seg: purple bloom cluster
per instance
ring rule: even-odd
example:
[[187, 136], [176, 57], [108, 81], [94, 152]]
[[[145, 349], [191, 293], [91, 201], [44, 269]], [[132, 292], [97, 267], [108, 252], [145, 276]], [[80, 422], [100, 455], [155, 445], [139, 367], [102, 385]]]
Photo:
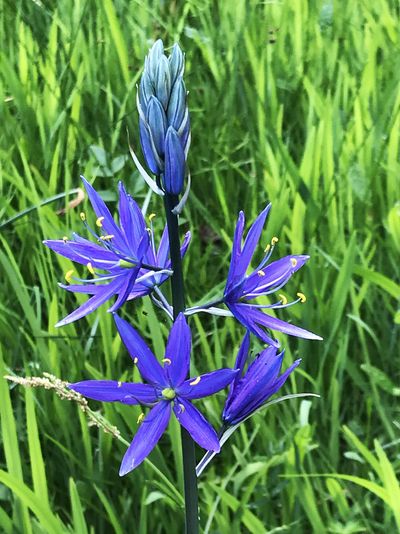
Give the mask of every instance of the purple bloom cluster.
[[[90, 298], [56, 325], [65, 325], [88, 315], [111, 298], [116, 298], [108, 311], [113, 313], [118, 332], [141, 375], [143, 383], [118, 382], [114, 380], [88, 380], [70, 384], [70, 388], [88, 398], [105, 402], [117, 402], [129, 405], [141, 405], [150, 411], [140, 419], [140, 426], [122, 461], [120, 474], [124, 475], [137, 467], [153, 449], [167, 427], [172, 413], [198, 444], [208, 451], [219, 452], [221, 438], [192, 402], [214, 394], [229, 386], [229, 391], [222, 414], [222, 429], [232, 429], [253, 414], [274, 394], [279, 390], [301, 361], [297, 360], [281, 374], [284, 351], [278, 352], [279, 342], [272, 337], [271, 330], [307, 339], [322, 339], [315, 334], [277, 318], [270, 313], [306, 300], [302, 293], [297, 293], [298, 299], [289, 303], [284, 295], [278, 293], [310, 257], [305, 255], [291, 255], [270, 262], [278, 238], [272, 239], [257, 267], [248, 273], [258, 243], [271, 206], [267, 206], [253, 222], [244, 240], [245, 217], [241, 211], [235, 229], [230, 266], [223, 295], [215, 301], [185, 310], [182, 292], [181, 306], [173, 308], [159, 288], [171, 275], [173, 281], [178, 270], [173, 271], [185, 255], [190, 241], [190, 233], [186, 233], [181, 247], [178, 238], [177, 212], [172, 208], [182, 190], [187, 152], [190, 141], [190, 127], [183, 79], [184, 59], [181, 50], [175, 45], [169, 58], [165, 57], [162, 41], [157, 41], [148, 55], [138, 94], [139, 123], [142, 147], [149, 169], [158, 176], [156, 190], [166, 198], [165, 207], [174, 214], [175, 232], [166, 226], [156, 248], [151, 218], [149, 228], [139, 207], [119, 182], [119, 225], [114, 219], [101, 197], [86, 180], [82, 178], [88, 196], [96, 216], [96, 231], [90, 227], [83, 212], [80, 218], [95, 241], [91, 241], [76, 234], [70, 239], [44, 241], [45, 245], [60, 255], [87, 267], [92, 278], [74, 278], [71, 271], [65, 276], [70, 285], [60, 284], [66, 291], [88, 294]], [[223, 315], [232, 315], [247, 329], [232, 369], [223, 368], [189, 379], [192, 336], [185, 317], [201, 311]], [[165, 310], [170, 318], [175, 318], [170, 330], [162, 365], [136, 330], [116, 313], [125, 302], [149, 294], [156, 304]], [[251, 333], [268, 345], [248, 364]], [[254, 299], [277, 294], [280, 300], [271, 304], [254, 304]], [[214, 308], [215, 304], [224, 304], [230, 311]], [[169, 235], [174, 247], [170, 253]], [[172, 219], [171, 214], [167, 212], [169, 225]], [[151, 180], [143, 170], [146, 181]], [[186, 201], [187, 193], [181, 198]]]

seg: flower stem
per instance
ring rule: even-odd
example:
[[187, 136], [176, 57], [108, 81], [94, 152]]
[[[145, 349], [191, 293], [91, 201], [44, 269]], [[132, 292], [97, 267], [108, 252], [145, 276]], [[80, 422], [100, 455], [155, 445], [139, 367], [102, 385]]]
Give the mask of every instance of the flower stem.
[[[185, 303], [184, 286], [180, 248], [180, 244], [178, 222], [178, 216], [172, 213], [172, 209], [178, 204], [178, 197], [173, 195], [165, 194], [164, 199], [164, 205], [166, 214], [170, 247], [170, 251], [171, 265], [173, 272], [171, 279], [172, 298], [174, 319], [185, 310]], [[198, 495], [196, 471], [196, 464], [194, 443], [189, 433], [181, 426], [181, 439], [183, 458], [184, 480], [185, 508], [185, 512], [186, 534], [198, 534], [199, 530], [198, 519]]]

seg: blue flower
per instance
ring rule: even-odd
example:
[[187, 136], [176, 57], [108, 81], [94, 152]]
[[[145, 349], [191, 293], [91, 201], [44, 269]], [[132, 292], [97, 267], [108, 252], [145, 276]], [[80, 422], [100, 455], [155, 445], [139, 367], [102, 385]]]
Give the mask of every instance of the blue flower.
[[91, 399], [108, 402], [117, 402], [130, 405], [143, 405], [151, 408], [147, 415], [143, 420], [132, 442], [124, 455], [120, 469], [120, 476], [124, 475], [136, 468], [150, 453], [167, 427], [172, 411], [180, 423], [200, 446], [206, 449], [218, 452], [221, 448], [216, 432], [199, 411], [190, 402], [213, 394], [228, 386], [238, 371], [230, 369], [222, 369], [190, 379], [186, 379], [189, 372], [191, 345], [191, 333], [183, 314], [180, 314], [172, 326], [168, 340], [162, 366], [136, 330], [125, 321], [116, 315], [114, 316], [119, 333], [129, 353], [146, 383], [129, 383], [104, 380], [91, 380], [70, 384], [70, 388]]
[[144, 70], [140, 83], [137, 105], [139, 113], [139, 125], [142, 150], [148, 166], [154, 174], [161, 177], [163, 188], [169, 194], [177, 195], [182, 192], [186, 168], [186, 159], [190, 144], [190, 122], [187, 104], [187, 93], [183, 79], [184, 63], [184, 55], [176, 43], [168, 59], [164, 53], [164, 48], [161, 40], [157, 40], [151, 49], [146, 59]]
[[298, 299], [289, 303], [283, 295], [279, 295], [279, 302], [267, 305], [248, 304], [248, 301], [261, 296], [276, 293], [288, 282], [292, 275], [302, 267], [310, 257], [306, 255], [290, 255], [268, 264], [278, 238], [272, 238], [271, 245], [267, 245], [263, 259], [255, 270], [250, 275], [246, 274], [256, 247], [259, 241], [263, 227], [271, 206], [270, 203], [260, 214], [250, 228], [242, 246], [242, 241], [245, 222], [245, 217], [242, 210], [239, 215], [234, 235], [231, 261], [223, 301], [235, 317], [250, 331], [268, 344], [279, 347], [279, 342], [268, 335], [265, 329], [277, 330], [290, 335], [310, 339], [321, 339], [320, 337], [310, 332], [276, 318], [263, 312], [262, 309], [277, 309], [286, 307], [305, 300], [305, 296], [301, 293], [297, 293]]
[[[69, 285], [59, 284], [62, 288], [72, 292], [92, 295], [85, 303], [55, 325], [62, 326], [84, 317], [116, 295], [115, 303], [107, 310], [114, 313], [128, 300], [150, 293], [154, 286], [162, 284], [170, 275], [169, 244], [167, 231], [165, 228], [158, 248], [156, 252], [152, 230], [148, 229], [140, 209], [136, 203], [126, 191], [121, 181], [119, 185], [119, 210], [120, 226], [116, 224], [110, 212], [101, 198], [91, 185], [82, 176], [82, 180], [97, 218], [96, 223], [98, 233], [88, 227], [85, 214], [80, 215], [89, 232], [96, 238], [95, 243], [73, 233], [73, 239], [53, 240], [44, 241], [44, 244], [57, 253], [87, 267], [93, 278], [81, 279], [72, 277], [73, 271], [69, 271], [66, 276], [68, 282], [74, 279], [82, 283]], [[186, 251], [190, 240], [190, 234], [187, 234], [181, 249], [182, 256]]]
[[281, 368], [284, 355], [284, 350], [278, 355], [276, 347], [271, 346], [262, 351], [249, 366], [246, 373], [243, 375], [244, 367], [247, 360], [249, 351], [250, 337], [248, 332], [246, 332], [237, 356], [235, 364], [235, 369], [239, 371], [231, 383], [229, 393], [225, 405], [222, 418], [225, 427], [235, 425], [239, 423], [245, 419], [259, 408], [274, 394], [283, 386], [287, 378], [300, 363], [300, 359], [295, 361], [284, 373], [279, 375]]

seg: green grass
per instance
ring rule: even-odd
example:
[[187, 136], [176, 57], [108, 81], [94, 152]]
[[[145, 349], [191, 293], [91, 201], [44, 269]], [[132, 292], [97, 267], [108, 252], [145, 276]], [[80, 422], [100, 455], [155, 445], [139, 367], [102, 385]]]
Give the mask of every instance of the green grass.
[[[200, 479], [201, 523], [205, 533], [395, 532], [400, 525], [399, 374], [400, 132], [400, 67], [399, 4], [394, 0], [339, 2], [302, 0], [277, 2], [189, 0], [185, 2], [133, 1], [18, 1], [5, 3], [0, 13], [0, 121], [0, 243], [0, 329], [4, 374], [39, 375], [48, 371], [68, 381], [100, 377], [132, 379], [129, 362], [106, 310], [57, 331], [53, 325], [77, 304], [76, 298], [58, 289], [56, 283], [73, 264], [50, 253], [40, 242], [45, 238], [58, 238], [80, 228], [79, 207], [59, 214], [73, 198], [81, 173], [93, 181], [113, 207], [117, 181], [122, 178], [140, 203], [148, 194], [128, 156], [127, 127], [134, 147], [138, 147], [136, 88], [147, 47], [159, 36], [169, 45], [178, 40], [186, 53], [193, 140], [189, 159], [193, 186], [183, 217], [183, 229], [191, 228], [194, 237], [185, 264], [188, 296], [193, 303], [218, 286], [227, 274], [231, 238], [238, 209], [244, 209], [249, 222], [270, 200], [274, 204], [264, 242], [279, 234], [278, 254], [310, 252], [312, 259], [286, 290], [289, 298], [301, 289], [308, 297], [307, 303], [287, 310], [286, 317], [324, 336], [324, 343], [287, 339], [287, 365], [300, 355], [302, 366], [284, 392], [319, 392], [321, 399], [293, 400], [273, 406], [241, 427]], [[182, 519], [180, 459], [178, 426], [172, 424], [148, 463], [121, 480], [116, 473], [126, 445], [88, 423], [78, 407], [41, 388], [27, 391], [0, 379], [0, 532], [40, 533], [176, 532]], [[232, 363], [243, 330], [233, 320], [203, 316], [191, 318], [194, 335], [194, 367], [201, 371]], [[127, 306], [127, 313], [153, 344], [160, 356], [169, 326], [146, 299]], [[135, 430], [139, 408], [92, 403], [92, 409], [99, 410], [129, 441]], [[217, 426], [223, 395], [201, 404], [211, 421]], [[148, 209], [157, 213], [156, 226], [162, 228], [162, 203], [153, 196]]]

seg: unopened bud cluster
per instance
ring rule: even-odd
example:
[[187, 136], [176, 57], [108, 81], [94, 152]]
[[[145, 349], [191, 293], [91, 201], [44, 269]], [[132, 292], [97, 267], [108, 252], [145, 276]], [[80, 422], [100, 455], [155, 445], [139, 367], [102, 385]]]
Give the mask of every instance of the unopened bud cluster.
[[187, 102], [187, 93], [183, 79], [184, 65], [184, 56], [179, 46], [175, 44], [169, 57], [165, 56], [162, 40], [157, 40], [151, 49], [145, 61], [144, 71], [140, 82], [138, 104], [140, 133], [140, 137], [143, 153], [149, 168], [156, 176], [161, 178], [161, 184], [167, 193], [176, 195], [182, 193], [186, 166], [186, 158], [190, 143], [190, 123]]

